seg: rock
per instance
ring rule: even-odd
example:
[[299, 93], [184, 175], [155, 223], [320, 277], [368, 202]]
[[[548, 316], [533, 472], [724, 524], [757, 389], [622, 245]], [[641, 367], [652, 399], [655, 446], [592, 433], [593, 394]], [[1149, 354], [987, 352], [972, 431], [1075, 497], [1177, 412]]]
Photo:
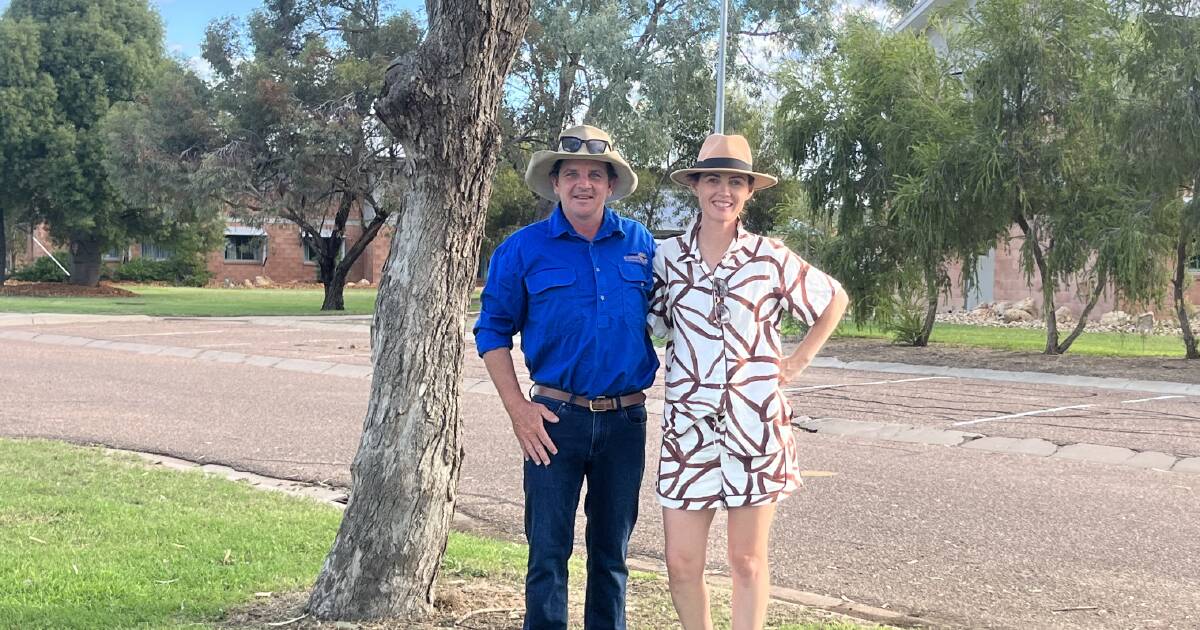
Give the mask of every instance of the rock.
[[254, 288], [254, 284], [253, 283], [250, 279], [247, 279], [243, 281], [242, 286], [246, 288]]
[[229, 289], [227, 288], [232, 288], [235, 286], [233, 282], [230, 278], [226, 277], [223, 282], [223, 287]]
[[1135, 329], [1142, 334], [1151, 334], [1155, 328], [1155, 315], [1151, 312], [1146, 312], [1137, 316], [1135, 324]]
[[1069, 323], [1075, 321], [1075, 317], [1071, 308], [1064, 305], [1055, 310], [1055, 318], [1058, 323]]
[[269, 288], [273, 284], [269, 278], [264, 276], [255, 276], [253, 282], [253, 286], [257, 288]]
[[994, 318], [998, 315], [990, 304], [980, 304], [966, 314], [969, 319], [980, 321], [986, 321]]
[[1114, 310], [1102, 315], [1099, 322], [1102, 326], [1107, 326], [1118, 327], [1129, 323], [1129, 315], [1123, 311], [1119, 310]]
[[1026, 322], [1035, 319], [1034, 315], [1024, 310], [1016, 308], [1010, 308], [1004, 312], [1002, 319], [1006, 322]]
[[358, 283], [359, 286], [370, 286], [371, 282], [367, 279], [363, 278], [365, 279], [361, 279]]
[[992, 307], [997, 316], [1003, 316], [1006, 311], [1013, 307], [1010, 302], [1005, 301], [996, 302]]
[[1036, 315], [1037, 313], [1032, 299], [1027, 297], [1013, 305], [1013, 308], [1029, 313], [1031, 315]]

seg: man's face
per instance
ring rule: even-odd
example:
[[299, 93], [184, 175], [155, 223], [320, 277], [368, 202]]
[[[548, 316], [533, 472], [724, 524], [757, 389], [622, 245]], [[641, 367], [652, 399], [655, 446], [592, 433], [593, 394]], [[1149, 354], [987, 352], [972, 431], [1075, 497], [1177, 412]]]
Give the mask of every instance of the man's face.
[[563, 210], [571, 218], [591, 218], [603, 212], [605, 201], [612, 192], [612, 183], [609, 178], [607, 165], [603, 162], [592, 160], [565, 160], [560, 164], [558, 177], [552, 179], [555, 191], [559, 196]]

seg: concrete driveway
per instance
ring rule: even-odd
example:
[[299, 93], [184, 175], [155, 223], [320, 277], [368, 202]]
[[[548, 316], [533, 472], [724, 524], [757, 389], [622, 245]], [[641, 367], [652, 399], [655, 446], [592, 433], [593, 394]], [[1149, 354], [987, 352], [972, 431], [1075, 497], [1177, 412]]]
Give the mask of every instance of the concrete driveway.
[[[772, 567], [776, 583], [922, 616], [937, 624], [977, 628], [1200, 628], [1200, 476], [1186, 470], [1200, 450], [1196, 401], [1189, 395], [1014, 381], [913, 376], [813, 367], [793, 394], [818, 433], [799, 432], [807, 469], [805, 490], [782, 504], [773, 534]], [[233, 320], [79, 319], [16, 322], [0, 329], [0, 435], [46, 437], [175, 455], [190, 460], [220, 463], [273, 476], [346, 485], [369, 394], [369, 353], [364, 320]], [[498, 534], [521, 536], [520, 459], [498, 400], [490, 391], [481, 361], [466, 353], [462, 402], [467, 454], [461, 479], [459, 510], [484, 521]], [[661, 558], [661, 520], [648, 475], [634, 551], [651, 562]], [[993, 436], [1046, 441], [1055, 450], [1043, 456], [969, 447]], [[1130, 451], [1125, 459], [1062, 456], [1077, 443]], [[1148, 451], [1171, 459], [1145, 468], [1130, 462]], [[659, 433], [652, 429], [647, 467], [655, 470]], [[726, 541], [716, 535], [710, 557], [720, 560]], [[951, 445], [950, 432], [972, 434]]]

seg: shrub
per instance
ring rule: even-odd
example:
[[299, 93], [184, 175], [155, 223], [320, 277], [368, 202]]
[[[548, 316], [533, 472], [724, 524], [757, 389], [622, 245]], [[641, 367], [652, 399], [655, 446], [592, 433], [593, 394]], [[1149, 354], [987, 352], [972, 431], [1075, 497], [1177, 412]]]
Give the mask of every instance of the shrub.
[[211, 277], [202, 256], [197, 255], [186, 257], [176, 257], [161, 261], [141, 258], [131, 260], [117, 267], [112, 274], [113, 280], [131, 282], [166, 282], [178, 286], [204, 286]]
[[178, 257], [172, 258], [167, 261], [173, 277], [172, 282], [177, 286], [204, 287], [212, 277], [212, 273], [208, 270], [206, 261], [203, 255], [195, 254], [187, 257]]
[[[15, 280], [30, 282], [64, 282], [68, 277], [49, 256], [42, 256], [33, 263], [14, 272], [9, 277]], [[57, 252], [53, 255], [66, 267], [70, 270], [71, 262], [70, 254], [65, 252]]]
[[168, 282], [172, 280], [166, 261], [158, 261], [142, 258], [136, 258], [119, 265], [111, 272], [112, 280], [130, 282], [152, 282], [157, 281]]
[[925, 306], [919, 299], [920, 294], [909, 291], [886, 301], [877, 312], [877, 320], [882, 330], [891, 335], [895, 344], [914, 346], [920, 340], [924, 325], [925, 311]]

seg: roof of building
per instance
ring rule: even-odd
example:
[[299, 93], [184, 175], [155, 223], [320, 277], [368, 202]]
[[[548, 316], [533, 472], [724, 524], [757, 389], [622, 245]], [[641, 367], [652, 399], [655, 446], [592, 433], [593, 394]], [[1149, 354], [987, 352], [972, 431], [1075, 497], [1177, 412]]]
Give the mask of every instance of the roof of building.
[[923, 29], [928, 23], [933, 14], [939, 9], [952, 3], [955, 0], [921, 0], [893, 26], [893, 30], [898, 31]]

